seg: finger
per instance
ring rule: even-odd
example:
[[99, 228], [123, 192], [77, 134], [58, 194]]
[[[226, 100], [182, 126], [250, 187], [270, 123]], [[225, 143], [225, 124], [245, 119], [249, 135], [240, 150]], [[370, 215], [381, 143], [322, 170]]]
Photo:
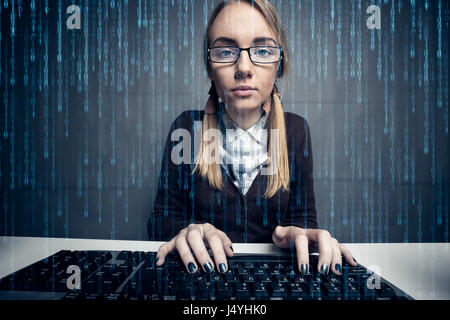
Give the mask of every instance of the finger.
[[185, 234], [178, 236], [176, 240], [175, 241], [175, 245], [178, 252], [182, 261], [189, 273], [195, 273], [198, 269], [194, 258], [191, 252], [190, 248], [186, 239], [186, 234]]
[[205, 236], [209, 246], [213, 254], [214, 259], [218, 270], [222, 273], [225, 273], [228, 268], [227, 265], [227, 260], [225, 254], [223, 245], [221, 240], [217, 232], [215, 231], [211, 231], [213, 232], [206, 233]]
[[308, 237], [303, 233], [298, 233], [295, 237], [295, 244], [298, 262], [298, 267], [301, 273], [305, 274], [309, 273], [309, 258], [308, 241]]
[[314, 240], [318, 243], [319, 247], [319, 256], [317, 268], [318, 272], [325, 275], [329, 272], [332, 256], [332, 251], [331, 236], [329, 232], [325, 230], [320, 229], [318, 230], [311, 230], [307, 233], [311, 234], [312, 240]]
[[230, 257], [234, 256], [234, 252], [232, 248], [232, 242], [228, 236], [222, 231], [217, 229], [217, 233], [221, 240], [225, 253]]
[[342, 263], [341, 252], [339, 248], [339, 244], [336, 238], [331, 238], [332, 246], [332, 257], [331, 268], [334, 273], [338, 275], [341, 275], [342, 271]]
[[175, 237], [169, 241], [161, 245], [156, 255], [156, 266], [160, 266], [164, 264], [166, 255], [171, 252], [175, 249]]
[[212, 272], [214, 269], [214, 265], [209, 255], [204, 243], [203, 239], [203, 235], [202, 231], [200, 226], [200, 228], [194, 228], [188, 232], [186, 237], [188, 242], [194, 253], [197, 260], [200, 264], [205, 272]]
[[288, 240], [286, 235], [287, 235], [289, 227], [287, 227], [277, 226], [274, 231], [272, 235], [272, 239], [275, 245], [276, 245], [281, 248], [289, 248], [290, 246], [290, 240]]
[[352, 254], [344, 245], [340, 244], [339, 243], [339, 247], [342, 254], [345, 258], [348, 263], [354, 266], [357, 266], [358, 264], [354, 258]]

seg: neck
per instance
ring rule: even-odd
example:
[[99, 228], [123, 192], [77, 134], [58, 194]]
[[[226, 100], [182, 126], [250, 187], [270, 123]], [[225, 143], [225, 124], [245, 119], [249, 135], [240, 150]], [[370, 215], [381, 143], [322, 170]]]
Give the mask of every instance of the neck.
[[226, 112], [227, 112], [228, 116], [232, 119], [234, 123], [238, 125], [242, 130], [246, 130], [253, 126], [259, 119], [260, 118], [262, 113], [262, 109], [258, 107], [254, 110], [249, 110], [241, 111], [233, 110], [232, 108], [228, 108]]
[[243, 130], [247, 130], [255, 124], [260, 118], [263, 112], [263, 109], [261, 105], [257, 108], [249, 110], [237, 110], [230, 106], [226, 109], [226, 111], [228, 115], [231, 119], [236, 124]]

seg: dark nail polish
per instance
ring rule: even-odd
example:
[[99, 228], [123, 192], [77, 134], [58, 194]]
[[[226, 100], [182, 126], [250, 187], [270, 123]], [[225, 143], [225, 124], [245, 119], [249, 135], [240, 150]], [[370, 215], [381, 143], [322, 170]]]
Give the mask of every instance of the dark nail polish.
[[336, 272], [337, 270], [340, 274], [341, 272], [341, 265], [340, 264], [336, 264], [335, 266]]
[[196, 268], [195, 267], [194, 263], [192, 262], [191, 261], [188, 265], [189, 272], [192, 273], [194, 272]]
[[232, 246], [230, 246], [230, 248], [234, 253], [234, 250]]
[[307, 264], [302, 264], [301, 267], [301, 273], [305, 275], [306, 274], [308, 273], [308, 268]]
[[358, 262], [354, 259], [356, 258], [353, 258], [353, 261], [357, 263]]
[[225, 273], [226, 271], [226, 265], [223, 263], [221, 263], [220, 262], [219, 267], [221, 273]]
[[205, 270], [210, 273], [213, 271], [212, 265], [208, 262], [207, 261], [204, 265]]
[[325, 264], [324, 263], [321, 267], [320, 272], [322, 275], [327, 275], [328, 271], [328, 266]]

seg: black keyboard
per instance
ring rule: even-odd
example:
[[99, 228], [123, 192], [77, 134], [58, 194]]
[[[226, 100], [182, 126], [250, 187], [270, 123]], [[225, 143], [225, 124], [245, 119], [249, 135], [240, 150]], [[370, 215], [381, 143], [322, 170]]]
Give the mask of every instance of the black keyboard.
[[343, 257], [342, 275], [338, 276], [331, 271], [325, 276], [317, 272], [318, 254], [310, 254], [310, 273], [304, 275], [298, 270], [296, 257], [263, 255], [236, 255], [228, 260], [228, 271], [223, 274], [215, 270], [211, 273], [204, 272], [201, 268], [194, 275], [187, 272], [178, 255], [173, 253], [168, 255], [164, 265], [160, 267], [155, 266], [155, 253], [135, 251], [60, 251], [55, 254], [22, 269], [0, 280], [0, 299], [41, 299], [45, 300], [60, 299], [103, 300], [323, 300], [413, 300], [407, 294], [361, 265], [354, 267], [348, 264]]

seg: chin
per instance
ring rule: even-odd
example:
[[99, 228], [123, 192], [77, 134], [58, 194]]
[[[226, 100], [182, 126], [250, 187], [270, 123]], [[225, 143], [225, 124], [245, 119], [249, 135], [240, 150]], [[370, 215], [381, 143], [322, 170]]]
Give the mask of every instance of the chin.
[[257, 101], [250, 101], [250, 99], [247, 101], [239, 100], [233, 101], [234, 103], [232, 104], [236, 107], [234, 108], [245, 109], [254, 109], [256, 108], [261, 104]]
[[260, 99], [249, 98], [245, 98], [241, 99], [237, 98], [233, 98], [235, 99], [229, 100], [231, 105], [234, 105], [236, 109], [247, 109], [249, 110], [257, 108], [262, 103], [258, 100]]

